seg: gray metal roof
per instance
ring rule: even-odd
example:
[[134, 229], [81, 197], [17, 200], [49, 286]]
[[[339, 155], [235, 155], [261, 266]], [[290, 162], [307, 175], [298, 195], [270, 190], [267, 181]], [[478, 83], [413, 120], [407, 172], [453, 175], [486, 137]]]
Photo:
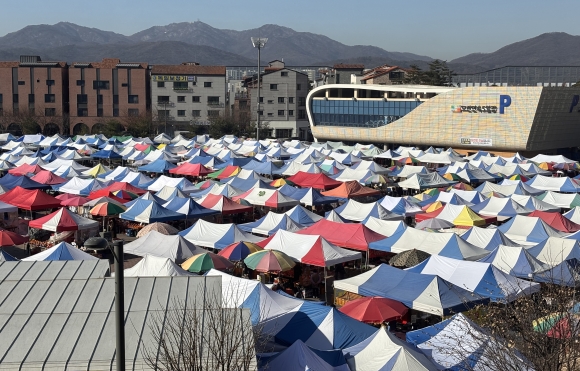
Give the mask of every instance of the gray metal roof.
[[139, 63], [120, 63], [115, 66], [118, 68], [140, 68], [141, 66], [141, 64]]
[[77, 279], [100, 278], [106, 277], [110, 275], [109, 271], [110, 267], [108, 260], [82, 260], [80, 261], [29, 261], [25, 262], [21, 261], [15, 261], [0, 262], [0, 283], [7, 281], [32, 281], [62, 279]]
[[[4, 263], [0, 265], [0, 347], [0, 370], [16, 369], [29, 370], [49, 369], [54, 370], [115, 370], [115, 353], [114, 278], [89, 278], [93, 273], [82, 275], [82, 265], [75, 269], [67, 262], [58, 270], [56, 262], [20, 262], [10, 269]], [[213, 296], [221, 302], [221, 277], [129, 277], [125, 278], [126, 338], [126, 370], [149, 370], [143, 359], [143, 348], [153, 345], [149, 324], [153, 315], [167, 316], [167, 307], [174, 303], [186, 303], [199, 309], [203, 307], [203, 298]], [[246, 319], [244, 332], [252, 333], [248, 310], [243, 310], [242, 316]], [[49, 263], [46, 267], [38, 263]]]

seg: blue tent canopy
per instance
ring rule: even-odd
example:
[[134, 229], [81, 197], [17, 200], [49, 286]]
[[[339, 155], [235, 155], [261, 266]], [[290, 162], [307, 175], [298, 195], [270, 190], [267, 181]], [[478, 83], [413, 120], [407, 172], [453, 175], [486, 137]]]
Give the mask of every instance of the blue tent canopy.
[[242, 167], [247, 164], [253, 160], [251, 158], [247, 158], [243, 157], [245, 158], [232, 158], [222, 163], [214, 165], [214, 169], [218, 170], [226, 167], [230, 165], [234, 166], [238, 166]]
[[206, 208], [200, 205], [191, 198], [175, 197], [163, 205], [164, 207], [172, 211], [182, 214], [186, 215], [187, 218], [200, 218], [212, 215], [219, 214], [219, 211]]
[[151, 200], [140, 199], [136, 199], [134, 203], [123, 213], [118, 216], [122, 219], [145, 223], [161, 222], [175, 220], [185, 219], [185, 215], [170, 210]]
[[445, 315], [467, 310], [476, 305], [488, 301], [488, 299], [475, 298], [471, 292], [433, 275], [425, 275], [413, 272], [405, 271], [383, 264], [369, 271], [348, 279], [335, 281], [335, 289], [343, 290], [366, 296], [380, 296], [398, 301], [412, 309], [439, 315]]
[[96, 152], [91, 155], [92, 158], [109, 159], [121, 159], [122, 157], [120, 154], [112, 150], [101, 150]]
[[0, 262], [7, 261], [17, 261], [20, 260], [16, 258], [6, 252], [5, 250], [1, 249], [0, 250]]
[[[272, 162], [264, 162], [262, 163], [258, 163], [258, 165], [253, 168], [254, 171], [259, 174], [264, 174], [269, 175], [276, 174], [276, 172], [281, 168], [277, 166]], [[243, 168], [246, 169], [246, 167]]]
[[[292, 186], [288, 184], [285, 184], [277, 190], [285, 196], [298, 200], [303, 197], [306, 193], [307, 189], [303, 188], [299, 188]], [[296, 197], [292, 196], [295, 194], [300, 197]]]
[[172, 169], [177, 167], [176, 165], [166, 160], [162, 159], [158, 159], [146, 165], [138, 167], [138, 171], [143, 172], [148, 172], [163, 173], [167, 172]]
[[245, 192], [253, 188], [270, 189], [275, 189], [275, 187], [270, 185], [262, 180], [260, 179], [252, 179], [254, 178], [244, 179], [235, 177], [233, 178], [228, 178], [231, 180], [224, 182], [232, 186]]
[[42, 184], [35, 181], [26, 176], [16, 176], [11, 174], [7, 174], [0, 179], [0, 186], [10, 190], [18, 186], [27, 189], [48, 189], [52, 186]]
[[302, 206], [298, 205], [284, 213], [287, 215], [293, 220], [298, 223], [304, 226], [310, 226], [314, 224], [320, 220], [324, 218], [310, 211], [309, 211]]

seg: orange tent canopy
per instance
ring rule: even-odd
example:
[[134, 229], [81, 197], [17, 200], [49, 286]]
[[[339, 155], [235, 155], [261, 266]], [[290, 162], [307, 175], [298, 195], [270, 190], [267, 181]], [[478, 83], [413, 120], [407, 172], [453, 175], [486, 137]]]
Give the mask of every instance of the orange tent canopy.
[[320, 193], [326, 196], [342, 198], [352, 198], [370, 196], [380, 195], [380, 191], [367, 187], [363, 186], [356, 181], [347, 181], [341, 185], [331, 190], [322, 192]]

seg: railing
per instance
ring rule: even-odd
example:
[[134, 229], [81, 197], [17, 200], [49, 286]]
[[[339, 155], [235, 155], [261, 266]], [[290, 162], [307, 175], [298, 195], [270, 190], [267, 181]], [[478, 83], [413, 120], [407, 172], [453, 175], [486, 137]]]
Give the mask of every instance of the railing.
[[174, 107], [175, 105], [175, 103], [170, 101], [157, 101], [157, 106], [165, 107]]
[[225, 106], [223, 102], [207, 102], [207, 105], [214, 108], [223, 108]]

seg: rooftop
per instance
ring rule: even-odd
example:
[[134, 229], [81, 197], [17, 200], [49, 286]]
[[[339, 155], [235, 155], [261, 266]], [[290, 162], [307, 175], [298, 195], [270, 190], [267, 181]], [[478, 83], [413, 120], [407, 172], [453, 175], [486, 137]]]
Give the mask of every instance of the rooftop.
[[225, 77], [226, 71], [226, 66], [206, 66], [187, 64], [182, 64], [180, 65], [154, 65], [151, 71], [152, 75], [224, 75]]

